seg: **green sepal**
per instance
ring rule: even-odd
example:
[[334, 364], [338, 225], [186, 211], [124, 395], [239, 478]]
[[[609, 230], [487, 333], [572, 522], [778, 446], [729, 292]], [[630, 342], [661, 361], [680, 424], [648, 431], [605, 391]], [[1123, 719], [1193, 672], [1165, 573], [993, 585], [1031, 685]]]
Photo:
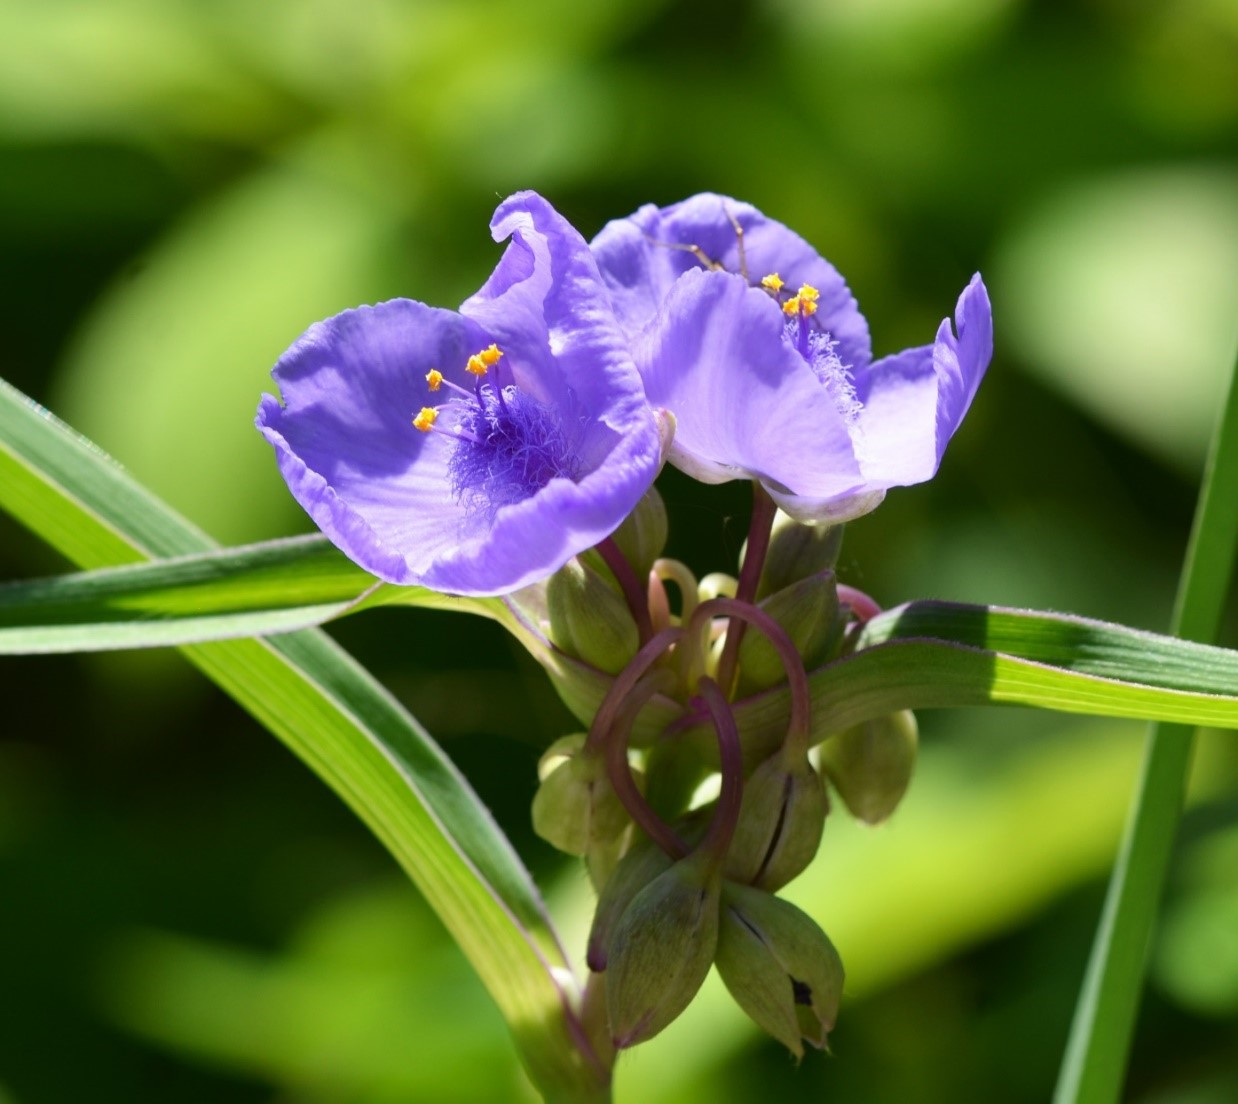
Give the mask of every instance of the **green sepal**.
[[721, 874], [711, 856], [693, 854], [673, 864], [633, 898], [616, 925], [611, 941], [606, 982], [606, 999], [612, 1039], [618, 1049], [626, 1048], [653, 1037], [672, 1022], [691, 1002], [708, 974], [717, 947]]
[[809, 761], [805, 748], [791, 748], [784, 744], [780, 750], [760, 764], [745, 783], [738, 822], [727, 857], [726, 872], [728, 879], [773, 891], [789, 883], [807, 867], [818, 851], [829, 806], [823, 782]]
[[803, 1041], [823, 1050], [836, 1019], [844, 981], [844, 968], [836, 949], [815, 921], [793, 905], [759, 889], [727, 882], [722, 891], [716, 958], [719, 974], [738, 1005], [760, 1026], [785, 1045], [798, 1059], [803, 1057]]
[[613, 540], [640, 581], [647, 579], [655, 561], [661, 557], [666, 547], [669, 530], [667, 512], [663, 501], [657, 489], [651, 486], [642, 497], [633, 510], [612, 535]]
[[610, 783], [602, 756], [586, 748], [584, 734], [577, 734], [557, 740], [543, 756], [539, 765], [540, 784], [532, 804], [533, 827], [538, 835], [560, 851], [584, 858], [596, 886], [605, 884], [625, 847], [631, 820]]
[[[842, 630], [835, 579], [832, 572], [827, 571], [799, 580], [758, 602], [759, 608], [769, 615], [784, 629], [799, 653], [806, 669], [814, 669], [825, 661]], [[739, 650], [739, 697], [746, 697], [786, 681], [786, 671], [777, 653], [763, 634], [750, 626], [744, 635]]]
[[918, 745], [918, 730], [914, 714], [907, 709], [867, 721], [831, 736], [820, 745], [820, 766], [854, 817], [866, 823], [876, 825], [891, 815], [907, 790], [914, 769]]
[[572, 559], [547, 581], [546, 596], [551, 638], [554, 644], [564, 652], [607, 674], [617, 675], [634, 656], [639, 646], [638, 630], [624, 597], [605, 575], [579, 559]]
[[758, 600], [784, 589], [803, 579], [835, 568], [840, 551], [844, 529], [842, 525], [805, 524], [798, 522], [780, 510], [776, 514], [772, 527], [770, 541], [756, 594]]

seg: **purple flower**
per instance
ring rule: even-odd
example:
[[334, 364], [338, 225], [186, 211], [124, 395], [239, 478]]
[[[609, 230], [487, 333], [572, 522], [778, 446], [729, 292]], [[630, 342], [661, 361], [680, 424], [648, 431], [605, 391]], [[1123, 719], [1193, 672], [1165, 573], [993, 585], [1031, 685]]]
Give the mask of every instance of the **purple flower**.
[[949, 439], [961, 423], [992, 354], [992, 320], [987, 291], [977, 273], [959, 298], [955, 314], [957, 335], [946, 318], [932, 343], [873, 362], [868, 327], [841, 275], [798, 235], [745, 203], [703, 193], [665, 209], [647, 205], [628, 218], [609, 223], [591, 244], [620, 321], [629, 336], [651, 405], [669, 410], [677, 420], [670, 461], [703, 482], [758, 478], [784, 511], [802, 521], [845, 521], [875, 509], [888, 488], [925, 481], [936, 472]]
[[272, 371], [284, 401], [264, 395], [255, 421], [275, 449], [282, 474], [296, 498], [331, 540], [354, 561], [385, 580], [474, 597], [504, 593], [546, 577], [575, 555], [612, 533], [638, 501], [659, 470], [660, 439], [629, 350], [586, 242], [541, 196], [524, 191], [501, 203], [490, 226], [496, 240], [512, 239], [491, 277], [457, 312], [401, 299], [349, 310], [312, 326], [285, 352]]

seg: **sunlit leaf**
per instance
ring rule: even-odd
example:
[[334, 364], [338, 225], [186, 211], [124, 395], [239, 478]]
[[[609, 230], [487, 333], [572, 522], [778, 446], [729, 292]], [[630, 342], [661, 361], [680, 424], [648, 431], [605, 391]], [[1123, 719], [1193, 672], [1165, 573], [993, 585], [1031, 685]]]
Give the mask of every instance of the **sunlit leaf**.
[[[401, 863], [461, 947], [504, 1014], [535, 1083], [558, 1090], [595, 1084], [597, 1077], [570, 1040], [565, 1016], [570, 970], [534, 884], [504, 836], [461, 775], [410, 715], [363, 669], [324, 634], [311, 629], [269, 640], [256, 639], [191, 646], [183, 653], [281, 739], [335, 790]], [[208, 550], [210, 541], [139, 487], [100, 452], [4, 383], [0, 385], [0, 506], [89, 567], [150, 556], [175, 556]]]

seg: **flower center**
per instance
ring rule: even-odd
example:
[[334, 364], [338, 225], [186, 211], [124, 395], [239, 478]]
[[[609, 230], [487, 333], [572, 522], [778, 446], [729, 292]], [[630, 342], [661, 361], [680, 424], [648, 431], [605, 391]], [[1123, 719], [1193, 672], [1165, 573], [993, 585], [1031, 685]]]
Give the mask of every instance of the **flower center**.
[[849, 366], [843, 364], [836, 351], [838, 342], [814, 322], [820, 292], [809, 284], [802, 285], [795, 294], [783, 299], [782, 294], [783, 282], [776, 272], [763, 278], [760, 284], [779, 302], [785, 315], [784, 338], [795, 348], [830, 394], [848, 426], [853, 426], [862, 408], [856, 394]]
[[[491, 520], [498, 509], [527, 499], [557, 477], [578, 479], [578, 461], [557, 414], [511, 383], [505, 385], [491, 376], [503, 354], [494, 344], [469, 358], [465, 370], [477, 378], [471, 391], [450, 382], [435, 368], [425, 376], [431, 393], [446, 387], [454, 394], [436, 407], [423, 407], [412, 423], [421, 432], [438, 431], [452, 438], [455, 445], [447, 465], [453, 493], [469, 514]], [[446, 415], [451, 425], [438, 425], [440, 415]]]

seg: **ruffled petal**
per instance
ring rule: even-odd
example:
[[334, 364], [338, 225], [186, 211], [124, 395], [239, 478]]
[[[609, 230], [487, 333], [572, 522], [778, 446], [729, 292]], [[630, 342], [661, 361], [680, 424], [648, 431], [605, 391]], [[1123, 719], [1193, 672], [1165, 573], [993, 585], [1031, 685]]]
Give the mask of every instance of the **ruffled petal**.
[[[663, 209], [647, 204], [629, 217], [608, 223], [591, 244], [622, 325], [634, 337], [655, 319], [661, 302], [678, 276], [704, 264], [689, 247], [695, 246], [710, 262], [728, 272], [741, 273], [746, 267], [748, 284], [756, 285], [764, 276], [777, 272], [790, 289], [808, 283], [819, 290], [817, 322], [838, 342], [838, 353], [844, 364], [860, 369], [872, 359], [868, 326], [842, 276], [800, 236], [748, 204], [711, 193], [702, 193]], [[742, 228], [743, 264], [740, 255], [740, 239], [735, 226]]]
[[875, 362], [857, 383], [857, 395], [863, 404], [859, 417], [859, 451], [863, 472], [872, 486], [885, 488], [913, 484], [929, 479], [936, 471], [940, 458], [937, 446], [938, 377], [934, 369], [934, 344], [909, 349]]
[[416, 583], [432, 561], [456, 540], [456, 507], [446, 466], [452, 442], [438, 434], [418, 432], [411, 421], [421, 406], [431, 402], [424, 376], [431, 368], [459, 364], [485, 344], [485, 333], [460, 315], [406, 299], [347, 311], [312, 326], [280, 359], [272, 372], [285, 403], [264, 395], [257, 417], [258, 428], [275, 448], [280, 468], [294, 496], [333, 542], [362, 567], [393, 583]]
[[637, 360], [650, 404], [671, 410], [677, 420], [670, 461], [706, 483], [738, 478], [757, 478], [783, 491], [817, 497], [849, 494], [863, 484], [845, 420], [811, 369], [785, 338], [782, 313], [765, 292], [748, 287], [738, 275], [693, 269], [677, 280], [666, 295], [660, 318], [637, 347]]
[[957, 339], [948, 319], [942, 321], [934, 345], [915, 347], [876, 362], [856, 378], [857, 396], [863, 405], [859, 420], [861, 465], [868, 483], [877, 488], [911, 485], [931, 478], [937, 471], [949, 441], [967, 411], [992, 355], [992, 317], [987, 291], [978, 273], [961, 294], [956, 309]]
[[582, 236], [540, 195], [526, 191], [513, 195], [498, 207], [490, 225], [495, 240], [512, 239], [494, 273], [478, 292], [463, 303], [460, 311], [487, 329], [501, 346], [519, 348], [521, 356], [510, 361], [517, 385], [549, 404], [574, 408], [596, 428], [579, 446], [592, 463], [607, 451], [614, 435], [638, 434], [640, 452], [649, 449], [654, 428], [627, 341], [618, 324], [594, 258]]
[[993, 350], [993, 332], [991, 302], [980, 274], [976, 273], [960, 296], [956, 306], [955, 318], [958, 336], [952, 333], [948, 319], [942, 321], [934, 348], [934, 367], [939, 380], [939, 401], [937, 411], [937, 453], [939, 461], [947, 444], [968, 410], [991, 359]]
[[[256, 423], [274, 447], [289, 488], [327, 535], [356, 562], [385, 580], [478, 596], [505, 593], [545, 577], [617, 528], [650, 484], [660, 465], [660, 440], [641, 383], [586, 244], [541, 197], [526, 192], [501, 206], [494, 222], [495, 234], [514, 238], [488, 283], [457, 314], [403, 299], [347, 312], [314, 326], [285, 353], [273, 371], [285, 403], [264, 395]], [[495, 343], [503, 352], [481, 384], [463, 368], [469, 357]], [[448, 432], [421, 433], [411, 423], [421, 406], [441, 406], [455, 413], [438, 424]], [[465, 391], [431, 393], [425, 374], [434, 368]], [[479, 426], [478, 453], [463, 442]]]

